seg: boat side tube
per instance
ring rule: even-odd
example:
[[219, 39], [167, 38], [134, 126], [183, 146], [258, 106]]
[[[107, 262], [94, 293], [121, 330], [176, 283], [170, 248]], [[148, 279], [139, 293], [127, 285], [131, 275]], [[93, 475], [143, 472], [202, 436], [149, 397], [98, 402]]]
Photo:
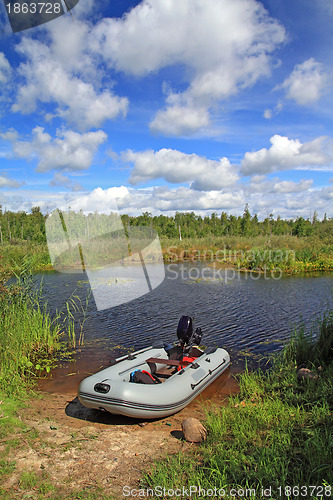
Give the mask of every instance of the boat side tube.
[[79, 390], [79, 400], [85, 406], [109, 411], [114, 414], [118, 414], [145, 419], [166, 417], [182, 409], [197, 396], [224, 371], [230, 364], [229, 354], [224, 349], [218, 348], [205, 352], [192, 363], [169, 377], [161, 384], [137, 384], [129, 382], [130, 373], [136, 369], [150, 370], [146, 361], [150, 357], [164, 359], [165, 355], [164, 349], [156, 349], [152, 348], [140, 353], [133, 360], [125, 359], [118, 364], [105, 369], [98, 373], [87, 378], [81, 382]]

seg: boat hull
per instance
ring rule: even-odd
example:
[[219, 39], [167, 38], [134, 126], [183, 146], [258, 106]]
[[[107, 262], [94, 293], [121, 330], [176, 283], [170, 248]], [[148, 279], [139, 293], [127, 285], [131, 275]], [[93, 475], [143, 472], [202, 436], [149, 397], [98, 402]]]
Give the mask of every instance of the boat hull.
[[[114, 414], [146, 419], [166, 417], [183, 409], [209, 385], [227, 369], [230, 363], [229, 354], [224, 349], [218, 348], [208, 349], [192, 363], [172, 375], [160, 384], [139, 384], [130, 382], [130, 373], [137, 369], [150, 371], [150, 366], [146, 360], [150, 358], [161, 358], [161, 363], [156, 363], [157, 371], [168, 367], [162, 362], [166, 354], [164, 349], [152, 347], [132, 354], [128, 357], [121, 358], [113, 365], [83, 380], [80, 385], [78, 396], [81, 404], [89, 408], [104, 410]], [[97, 384], [110, 389], [104, 394], [95, 390]]]

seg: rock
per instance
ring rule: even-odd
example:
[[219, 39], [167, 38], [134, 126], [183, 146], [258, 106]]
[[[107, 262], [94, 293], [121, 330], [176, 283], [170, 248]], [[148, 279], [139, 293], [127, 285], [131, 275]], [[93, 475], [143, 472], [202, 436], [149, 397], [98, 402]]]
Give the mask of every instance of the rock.
[[207, 434], [207, 430], [205, 428], [198, 419], [190, 417], [183, 419], [182, 425], [182, 429], [183, 435], [185, 440], [189, 442], [194, 442], [196, 443], [201, 442], [206, 439]]
[[316, 380], [318, 377], [318, 375], [310, 370], [306, 368], [302, 368], [298, 370], [297, 377], [298, 380], [311, 379]]

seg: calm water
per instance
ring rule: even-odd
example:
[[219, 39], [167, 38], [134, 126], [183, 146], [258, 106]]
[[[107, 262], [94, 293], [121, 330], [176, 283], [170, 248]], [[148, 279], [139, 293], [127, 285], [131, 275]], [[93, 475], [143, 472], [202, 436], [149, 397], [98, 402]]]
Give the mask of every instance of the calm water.
[[[105, 352], [116, 348], [118, 354], [130, 348], [141, 348], [157, 340], [170, 341], [176, 340], [176, 326], [181, 315], [189, 315], [195, 318], [195, 326], [201, 326], [203, 333], [203, 344], [221, 346], [236, 354], [248, 351], [259, 357], [280, 348], [283, 342], [289, 338], [293, 328], [303, 320], [307, 328], [329, 308], [333, 306], [333, 273], [298, 276], [285, 276], [280, 279], [273, 279], [270, 275], [258, 277], [229, 270], [220, 271], [218, 275], [201, 263], [166, 265], [166, 278], [162, 284], [150, 293], [136, 300], [102, 311], [98, 311], [92, 296], [88, 308], [88, 319], [84, 326], [85, 342], [84, 351]], [[60, 309], [74, 291], [84, 299], [89, 288], [87, 277], [82, 274], [45, 273], [43, 277], [44, 287], [44, 296], [51, 310]]]

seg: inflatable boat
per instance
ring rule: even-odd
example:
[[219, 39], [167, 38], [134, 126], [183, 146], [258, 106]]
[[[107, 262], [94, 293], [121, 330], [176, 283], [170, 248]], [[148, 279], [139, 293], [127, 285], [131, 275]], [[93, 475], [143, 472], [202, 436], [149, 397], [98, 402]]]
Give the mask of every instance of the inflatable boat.
[[113, 414], [123, 415], [131, 417], [149, 419], [166, 417], [183, 409], [210, 384], [226, 370], [230, 363], [230, 357], [226, 350], [216, 347], [203, 349], [192, 343], [201, 339], [201, 330], [197, 329], [193, 336], [192, 318], [184, 315], [179, 322], [177, 333], [180, 343], [175, 344], [152, 346], [137, 351], [117, 359], [111, 366], [83, 380], [80, 385], [78, 395], [81, 404], [89, 408], [105, 410]]

